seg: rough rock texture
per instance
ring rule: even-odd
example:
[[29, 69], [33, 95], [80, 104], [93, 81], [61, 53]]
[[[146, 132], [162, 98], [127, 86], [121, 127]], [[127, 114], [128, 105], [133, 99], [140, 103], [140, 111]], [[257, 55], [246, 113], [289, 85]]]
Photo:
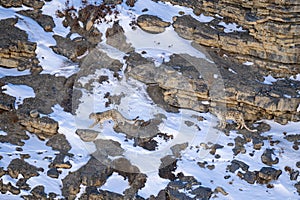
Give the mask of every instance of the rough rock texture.
[[29, 177], [39, 176], [38, 170], [39, 171], [43, 171], [43, 169], [40, 169], [32, 165], [31, 165], [25, 161], [17, 158], [11, 161], [7, 168], [8, 174], [13, 178], [17, 178], [19, 174], [23, 174], [21, 175], [26, 179], [31, 178]]
[[[163, 0], [176, 4], [182, 5], [193, 8], [196, 14], [204, 13], [213, 16], [217, 15], [223, 17], [223, 19], [218, 18], [214, 21], [207, 24], [198, 22], [189, 16], [176, 17], [173, 25], [178, 34], [185, 38], [192, 39], [200, 44], [219, 48], [229, 53], [235, 54], [241, 61], [250, 60], [261, 66], [272, 70], [275, 72], [294, 74], [300, 71], [299, 65], [300, 41], [299, 33], [300, 27], [299, 23], [300, 19], [298, 14], [300, 10], [300, 6], [299, 2], [294, 0], [280, 1], [262, 1], [258, 0], [250, 1], [234, 0], [236, 1], [224, 0], [215, 1], [205, 0], [197, 1], [167, 0]], [[223, 20], [226, 22], [235, 22], [242, 27], [246, 31], [240, 32], [227, 32], [221, 29], [219, 22]], [[208, 25], [213, 25], [213, 28]]]
[[276, 164], [279, 162], [279, 158], [277, 156], [274, 160], [272, 157], [272, 156], [274, 153], [272, 149], [266, 149], [263, 154], [262, 153], [261, 159], [263, 163], [269, 166], [273, 166], [271, 165]]
[[8, 68], [17, 68], [20, 70], [22, 70], [34, 68], [38, 68], [38, 61], [36, 58], [36, 52], [35, 54], [36, 47], [36, 43], [30, 42], [28, 40], [28, 36], [26, 32], [14, 26], [18, 20], [14, 18], [10, 18], [8, 19], [0, 20], [0, 25], [1, 29], [0, 36], [1, 40], [0, 41], [0, 66]]
[[108, 28], [105, 35], [107, 40], [106, 41], [107, 44], [114, 47], [123, 52], [126, 53], [133, 51], [133, 49], [130, 44], [129, 45], [126, 41], [126, 37], [124, 33], [124, 29], [120, 26], [118, 22], [115, 22], [111, 28]]
[[53, 37], [56, 41], [56, 46], [53, 46], [51, 47], [55, 53], [62, 55], [68, 58], [73, 61], [78, 61], [78, 57], [82, 56], [89, 48], [90, 44], [88, 41], [83, 38], [75, 38], [72, 40], [69, 38], [65, 38], [61, 36], [57, 35], [54, 35]]
[[154, 33], [155, 34], [164, 32], [166, 27], [170, 26], [171, 24], [171, 23], [163, 21], [162, 19], [156, 16], [145, 14], [144, 15], [140, 15], [137, 19], [137, 25], [143, 30], [150, 33]]
[[56, 134], [58, 129], [58, 122], [48, 117], [35, 118], [31, 118], [23, 117], [25, 118], [21, 118], [20, 123], [21, 125], [25, 126], [26, 130], [32, 133], [39, 134], [37, 135], [43, 134], [49, 136]]
[[271, 181], [274, 180], [278, 180], [279, 177], [282, 173], [282, 171], [271, 167], [263, 167], [258, 171], [248, 171], [249, 167], [248, 165], [241, 161], [236, 160], [232, 160], [231, 165], [228, 165], [227, 169], [231, 172], [234, 173], [239, 169], [243, 170], [245, 173], [240, 172], [242, 171], [238, 171], [237, 175], [242, 179], [246, 181], [250, 184], [254, 184], [256, 182], [262, 184], [267, 184]]
[[[242, 111], [246, 120], [256, 120], [261, 118], [274, 119], [279, 123], [286, 124], [289, 120], [296, 121], [300, 121], [300, 113], [296, 111], [300, 101], [298, 94], [299, 82], [290, 80], [280, 80], [270, 85], [263, 83], [264, 71], [257, 68], [250, 69], [246, 66], [237, 63], [230, 59], [223, 59], [212, 51], [208, 53], [212, 56], [209, 58], [215, 62], [214, 64], [204, 59], [197, 58], [183, 54], [171, 56], [170, 61], [164, 65], [157, 67], [150, 61], [140, 56], [139, 54], [133, 53], [127, 58], [127, 74], [136, 79], [150, 85], [156, 84], [163, 89], [164, 100], [169, 104], [176, 107], [187, 108], [202, 112], [206, 112], [212, 107], [217, 107], [225, 103], [227, 107]], [[202, 104], [201, 101], [209, 101], [211, 104]], [[234, 70], [237, 73], [232, 73], [230, 69]], [[262, 79], [262, 82], [256, 81]]]
[[8, 192], [8, 191], [14, 195], [17, 195], [21, 193], [19, 192], [21, 192], [19, 188], [13, 186], [10, 182], [6, 184], [4, 184], [2, 178], [0, 181], [0, 190], [2, 194], [4, 194]]
[[51, 32], [55, 26], [54, 22], [51, 16], [42, 14], [42, 11], [38, 10], [22, 10], [18, 12], [20, 14], [29, 17], [33, 19], [43, 27], [43, 29], [47, 32]]
[[[201, 183], [197, 181], [194, 177], [190, 176], [185, 176], [181, 173], [180, 173], [176, 176], [178, 176], [176, 180], [171, 181], [165, 189], [160, 191], [156, 197], [152, 196], [148, 199], [153, 200], [165, 200], [170, 199], [179, 200], [183, 199], [187, 200], [198, 199], [207, 200], [211, 198], [212, 194], [213, 193], [211, 189], [207, 187], [201, 186]], [[191, 196], [195, 197], [193, 198], [189, 197]], [[181, 192], [183, 190], [186, 192]]]
[[0, 0], [0, 5], [4, 7], [22, 7], [20, 6], [24, 5], [28, 7], [31, 7], [35, 9], [39, 9], [42, 8], [45, 3], [43, 2], [45, 1], [39, 0]]

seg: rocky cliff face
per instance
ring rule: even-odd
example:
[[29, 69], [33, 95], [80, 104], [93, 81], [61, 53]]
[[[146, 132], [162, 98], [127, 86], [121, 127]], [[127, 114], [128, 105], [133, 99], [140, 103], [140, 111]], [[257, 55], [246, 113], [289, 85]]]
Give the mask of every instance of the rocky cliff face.
[[[200, 44], [219, 48], [226, 51], [226, 54], [230, 53], [242, 61], [251, 61], [263, 67], [271, 70], [282, 75], [288, 73], [288, 74], [299, 73], [300, 69], [299, 65], [300, 59], [300, 18], [299, 14], [300, 10], [300, 2], [296, 0], [275, 1], [257, 0], [250, 1], [238, 0], [203, 0], [199, 1], [175, 0], [163, 0], [176, 4], [182, 5], [193, 8], [196, 15], [201, 13], [215, 17], [214, 20], [208, 23], [201, 23], [188, 16], [175, 17], [173, 26], [180, 36], [193, 40]], [[221, 21], [226, 22], [234, 22], [243, 28], [243, 31], [237, 32], [224, 31]], [[193, 24], [193, 26], [188, 26], [188, 24]]]
[[35, 67], [37, 67], [39, 62], [36, 58], [36, 52], [35, 54], [36, 47], [36, 43], [28, 41], [28, 36], [26, 32], [14, 26], [17, 23], [18, 19], [9, 18], [11, 19], [0, 20], [0, 25], [1, 29], [0, 38], [1, 38], [0, 45], [0, 66], [8, 68], [18, 68], [19, 70], [23, 70]]

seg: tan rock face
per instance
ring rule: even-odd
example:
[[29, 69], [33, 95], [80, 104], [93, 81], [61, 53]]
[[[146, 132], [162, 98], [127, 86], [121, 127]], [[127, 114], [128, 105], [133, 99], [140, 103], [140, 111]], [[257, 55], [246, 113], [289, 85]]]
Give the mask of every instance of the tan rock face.
[[14, 26], [17, 23], [18, 19], [8, 18], [10, 19], [1, 20], [0, 23], [1, 30], [0, 35], [1, 40], [0, 41], [0, 66], [10, 68], [26, 69], [38, 66], [38, 61], [36, 58], [36, 52], [35, 54], [36, 47], [36, 43], [30, 42], [28, 40], [28, 36], [25, 31], [21, 30]]
[[143, 14], [145, 15], [140, 15], [137, 19], [137, 23], [140, 28], [145, 31], [150, 33], [154, 33], [155, 34], [164, 32], [166, 27], [170, 26], [170, 23], [168, 22], [163, 21], [162, 19], [156, 16], [149, 15], [147, 14]]
[[[239, 110], [243, 112], [246, 120], [255, 120], [263, 118], [270, 119], [274, 119], [278, 122], [284, 124], [291, 120], [296, 121], [300, 121], [300, 113], [296, 111], [300, 101], [297, 90], [300, 85], [297, 81], [278, 81], [270, 85], [258, 81], [262, 75], [258, 74], [257, 69], [252, 69], [234, 62], [228, 61], [215, 57], [213, 60], [216, 64], [216, 66], [202, 59], [197, 59], [183, 55], [176, 55], [165, 65], [156, 67], [148, 61], [138, 59], [135, 54], [131, 56], [136, 59], [140, 60], [140, 63], [133, 62], [129, 56], [128, 63], [129, 65], [127, 74], [132, 77], [147, 84], [157, 84], [163, 91], [164, 101], [172, 106], [191, 109], [202, 112], [206, 112], [211, 109], [225, 104], [227, 108]], [[210, 78], [211, 74], [207, 71], [215, 67], [219, 70], [223, 86], [218, 82], [210, 81], [215, 78]], [[192, 59], [199, 64], [197, 69], [192, 69], [189, 62], [182, 58]], [[221, 96], [213, 95], [214, 92], [218, 94], [218, 89], [225, 88], [224, 92], [220, 92]], [[240, 73], [233, 73], [228, 70], [230, 67]]]
[[[195, 13], [199, 14], [202, 13], [216, 17], [211, 23], [201, 23], [189, 16], [183, 16], [174, 18], [174, 22], [173, 26], [180, 36], [193, 40], [200, 44], [219, 48], [233, 54], [242, 61], [249, 60], [265, 68], [270, 69], [278, 73], [279, 72], [292, 74], [300, 72], [299, 62], [300, 64], [300, 17], [298, 13], [300, 12], [300, 5], [299, 1], [292, 0], [282, 1], [266, 1], [254, 0], [255, 1], [230, 0], [208, 1], [210, 0], [196, 1], [164, 0], [176, 4], [182, 5], [193, 8]], [[243, 27], [244, 32], [224, 32], [219, 23], [223, 21], [225, 21], [234, 22]], [[222, 17], [218, 18], [216, 14]]]
[[[21, 117], [20, 124], [24, 126], [30, 132], [38, 134], [44, 134], [48, 136], [50, 136], [56, 134], [58, 129], [58, 123], [52, 119], [47, 117], [36, 118], [24, 117], [25, 116]], [[43, 135], [40, 136], [44, 137]]]

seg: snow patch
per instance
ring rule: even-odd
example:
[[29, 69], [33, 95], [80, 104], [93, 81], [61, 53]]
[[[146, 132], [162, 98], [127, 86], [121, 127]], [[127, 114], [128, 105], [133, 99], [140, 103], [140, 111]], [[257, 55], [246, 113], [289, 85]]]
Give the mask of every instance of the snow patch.
[[17, 110], [18, 106], [19, 105], [21, 105], [22, 104], [24, 99], [29, 98], [33, 98], [35, 97], [35, 93], [33, 89], [30, 87], [26, 85], [18, 85], [10, 84], [10, 83], [1, 87], [4, 89], [3, 93], [7, 94], [16, 98], [15, 107]]
[[264, 76], [264, 82], [262, 83], [266, 84], [271, 85], [278, 80], [274, 78], [270, 75], [267, 76]]

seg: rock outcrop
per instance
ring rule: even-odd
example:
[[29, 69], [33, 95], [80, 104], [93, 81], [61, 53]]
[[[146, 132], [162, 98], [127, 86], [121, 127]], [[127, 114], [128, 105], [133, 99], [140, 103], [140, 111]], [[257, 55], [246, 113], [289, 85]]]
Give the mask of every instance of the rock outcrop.
[[18, 68], [18, 70], [23, 70], [28, 69], [37, 68], [39, 61], [37, 60], [35, 51], [36, 49], [36, 43], [28, 41], [28, 36], [26, 32], [14, 26], [18, 20], [14, 18], [9, 18], [0, 21], [0, 25], [1, 29], [0, 36], [1, 39], [0, 44], [0, 66], [7, 68]]
[[42, 11], [38, 10], [22, 10], [18, 12], [20, 14], [31, 18], [35, 20], [39, 25], [43, 27], [43, 29], [47, 32], [51, 32], [55, 26], [54, 22], [51, 16], [42, 14]]
[[39, 0], [1, 0], [0, 3], [1, 6], [9, 8], [7, 7], [22, 7], [23, 5], [29, 7], [31, 7], [35, 9], [41, 9], [45, 3], [43, 2], [45, 1]]
[[155, 34], [164, 32], [166, 27], [170, 26], [171, 24], [171, 23], [163, 21], [162, 19], [156, 16], [145, 14], [144, 15], [140, 15], [137, 19], [137, 25], [143, 30], [150, 33], [154, 33]]
[[187, 108], [202, 112], [206, 112], [213, 107], [217, 107], [225, 103], [228, 108], [234, 108], [243, 112], [246, 120], [256, 120], [261, 118], [274, 119], [279, 123], [286, 124], [289, 120], [296, 121], [300, 121], [300, 113], [296, 111], [300, 102], [298, 95], [299, 82], [291, 80], [280, 80], [270, 85], [263, 82], [265, 74], [265, 71], [239, 64], [229, 59], [222, 59], [215, 53], [209, 52], [214, 63], [208, 62], [207, 60], [198, 58], [183, 54], [171, 56], [170, 61], [159, 67], [155, 67], [153, 63], [137, 54], [132, 53], [127, 60], [128, 67], [127, 74], [132, 77], [149, 85], [157, 84], [163, 91], [164, 99], [168, 104], [176, 107]]
[[[175, 17], [173, 25], [177, 33], [184, 38], [191, 39], [202, 45], [215, 47], [226, 51], [226, 54], [232, 54], [242, 61], [252, 61], [260, 66], [271, 70], [282, 75], [300, 73], [299, 65], [300, 45], [300, 26], [299, 24], [300, 18], [298, 14], [300, 11], [300, 2], [295, 0], [279, 1], [262, 1], [258, 0], [250, 1], [234, 0], [236, 1], [226, 0], [213, 1], [207, 0], [203, 0], [199, 1], [163, 0], [168, 2], [193, 8], [195, 14], [199, 14], [203, 13], [215, 17], [215, 20], [208, 23], [202, 23], [189, 16]], [[224, 31], [227, 22], [234, 22], [244, 29], [239, 32], [232, 30], [228, 30]]]

